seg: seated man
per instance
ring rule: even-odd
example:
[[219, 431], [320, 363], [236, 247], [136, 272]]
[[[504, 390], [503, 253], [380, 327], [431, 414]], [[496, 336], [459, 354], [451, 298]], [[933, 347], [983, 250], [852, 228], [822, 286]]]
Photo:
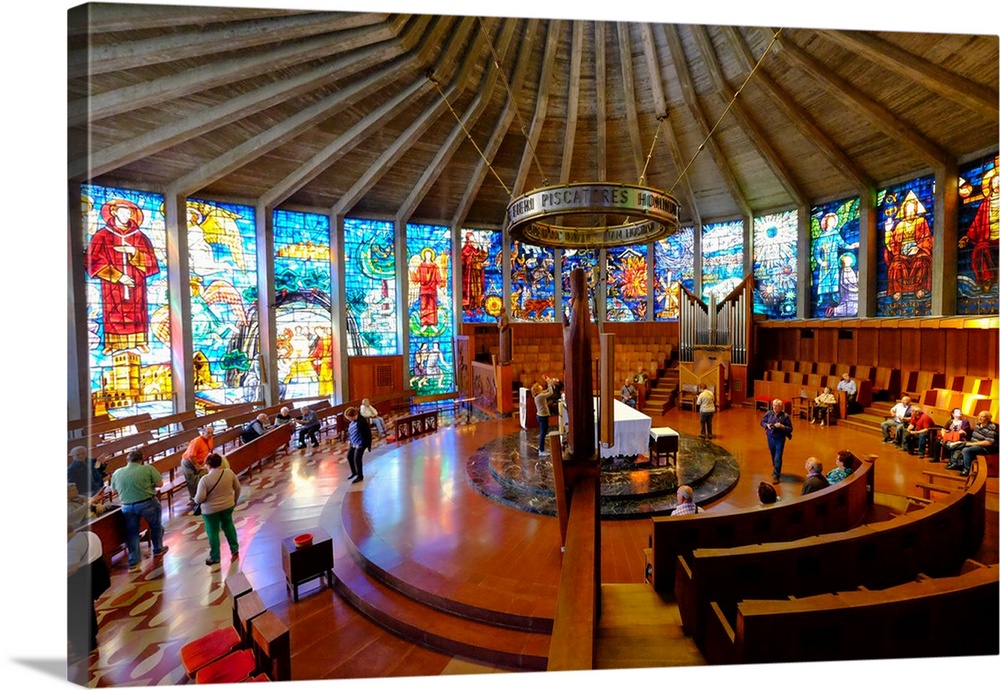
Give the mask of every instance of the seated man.
[[899, 444], [901, 449], [912, 455], [917, 455], [919, 450], [919, 457], [923, 458], [930, 449], [930, 442], [936, 426], [932, 418], [918, 406], [914, 405], [911, 409], [910, 423], [900, 428], [901, 439]]
[[829, 486], [829, 482], [823, 472], [823, 467], [821, 461], [814, 457], [809, 457], [805, 463], [805, 468], [807, 475], [801, 490], [801, 494], [804, 495], [820, 490]]
[[824, 387], [823, 391], [814, 399], [814, 416], [810, 421], [810, 425], [819, 419], [821, 426], [826, 424], [829, 418], [829, 412], [832, 407], [837, 404], [836, 396], [834, 395], [829, 387]]
[[248, 443], [263, 435], [267, 429], [268, 416], [263, 412], [258, 414], [253, 421], [246, 425], [240, 437], [243, 443]]
[[979, 413], [977, 423], [964, 447], [952, 451], [951, 460], [945, 469], [960, 469], [959, 476], [969, 476], [971, 465], [975, 457], [981, 455], [987, 455], [997, 453], [998, 447], [998, 425], [992, 421], [992, 416], [990, 412], [985, 410]]
[[106, 477], [106, 465], [109, 458], [109, 454], [104, 454], [97, 458], [88, 458], [87, 448], [81, 445], [73, 448], [70, 453], [71, 461], [68, 466], [68, 482], [76, 486], [79, 495], [89, 498], [95, 497], [103, 490]]
[[626, 380], [621, 389], [622, 402], [630, 407], [634, 408], [638, 408], [638, 391], [631, 380], [626, 379]]
[[379, 415], [378, 411], [371, 403], [369, 398], [363, 398], [359, 411], [360, 415], [366, 418], [369, 422], [369, 424], [375, 426], [381, 436], [386, 436], [386, 426], [384, 421]]
[[296, 421], [299, 426], [299, 432], [297, 448], [302, 449], [306, 447], [305, 441], [307, 438], [311, 441], [314, 448], [319, 446], [317, 434], [321, 426], [317, 413], [306, 406], [302, 408], [303, 414]]
[[883, 443], [887, 444], [893, 443], [898, 445], [897, 434], [903, 426], [909, 422], [910, 414], [910, 398], [904, 395], [899, 402], [890, 409], [890, 416], [881, 425], [883, 436]]
[[704, 512], [702, 508], [698, 507], [694, 501], [693, 494], [693, 489], [687, 485], [682, 485], [678, 487], [676, 495], [677, 505], [670, 515], [674, 516], [689, 515]]

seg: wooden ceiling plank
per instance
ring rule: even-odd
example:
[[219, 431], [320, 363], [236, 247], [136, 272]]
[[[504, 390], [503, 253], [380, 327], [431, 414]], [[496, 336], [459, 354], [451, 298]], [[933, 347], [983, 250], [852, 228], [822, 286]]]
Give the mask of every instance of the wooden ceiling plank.
[[[488, 143], [483, 149], [483, 154], [468, 182], [465, 191], [453, 217], [451, 225], [460, 228], [470, 210], [491, 166], [487, 161], [492, 161], [500, 147], [514, 118], [513, 103], [508, 95], [503, 109], [497, 118]], [[508, 81], [515, 89], [524, 82], [524, 75], [529, 66], [529, 58], [534, 42], [537, 38], [539, 19], [531, 18], [527, 23], [521, 39], [517, 65], [512, 76]]]
[[459, 28], [449, 34], [447, 45], [435, 61], [436, 66], [433, 70], [434, 77], [451, 81], [444, 98], [435, 98], [432, 106], [424, 110], [389, 147], [385, 149], [335, 204], [332, 212], [334, 216], [346, 215], [362, 196], [368, 192], [392, 167], [413, 144], [418, 141], [446, 110], [450, 101], [467, 88], [469, 74], [477, 61], [478, 51], [466, 51], [464, 60], [460, 59], [460, 54], [477, 20], [471, 16], [459, 19]]
[[[300, 40], [313, 36], [359, 28], [384, 23], [390, 15], [371, 13], [328, 13], [324, 12], [283, 17], [234, 21], [202, 30], [171, 34], [117, 43], [89, 45], [85, 48], [70, 51], [68, 55], [68, 77], [73, 78], [125, 70], [183, 59], [198, 58], [232, 51], [258, 47], [279, 41]], [[145, 29], [141, 24], [135, 28]]]
[[[476, 91], [476, 96], [461, 118], [460, 122], [456, 122], [452, 130], [402, 204], [397, 214], [399, 225], [406, 223], [437, 180], [444, 171], [462, 142], [467, 138], [466, 131], [473, 126], [486, 109], [498, 84], [499, 74], [497, 70], [488, 68], [484, 73], [480, 87]], [[512, 19], [504, 19], [499, 39], [496, 43], [497, 54], [501, 57], [506, 54], [513, 39], [515, 29], [518, 22]], [[493, 63], [487, 59], [487, 66]]]
[[703, 136], [708, 138], [704, 145], [707, 146], [718, 171], [735, 203], [747, 218], [753, 218], [753, 212], [723, 153], [713, 138], [708, 136], [713, 130], [701, 109], [688, 67], [679, 35], [674, 25], [661, 25], [666, 37], [667, 43], [687, 107], [700, 129]]
[[596, 108], [596, 141], [597, 145], [596, 164], [596, 181], [604, 182], [608, 180], [607, 161], [607, 73], [605, 49], [607, 43], [605, 22], [597, 21], [594, 26], [595, 34], [594, 40], [595, 54]]
[[[532, 164], [540, 165], [537, 159], [536, 148], [547, 119], [550, 89], [552, 84], [556, 52], [559, 44], [558, 38], [563, 22], [557, 19], [549, 21], [534, 113], [531, 126], [511, 193], [512, 198], [519, 196], [524, 190]], [[539, 167], [538, 173], [542, 179], [542, 187], [551, 183], [545, 171]]]
[[617, 29], [619, 44], [619, 59], [621, 67], [627, 125], [632, 152], [633, 163], [635, 170], [635, 179], [637, 183], [643, 184], [642, 176], [646, 154], [643, 147], [636, 102], [635, 76], [632, 61], [632, 50], [628, 23], [618, 22]]
[[[183, 97], [225, 84], [242, 80], [308, 61], [345, 53], [378, 40], [388, 40], [397, 35], [387, 23], [375, 28], [349, 30], [336, 40], [323, 37], [279, 47], [273, 50], [258, 51], [255, 55], [230, 58], [204, 67], [190, 69], [154, 80], [146, 81], [71, 101], [67, 108], [68, 127], [83, 125], [87, 122], [122, 114], [148, 106]], [[428, 23], [431, 17], [416, 17], [417, 23]], [[377, 39], [364, 35], [372, 32], [379, 34]]]
[[116, 3], [90, 3], [70, 9], [69, 36], [131, 31], [136, 29], [173, 28], [184, 26], [200, 27], [209, 24], [256, 19], [277, 18], [312, 12], [311, 10], [293, 10], [155, 5]]
[[570, 74], [567, 95], [567, 109], [566, 124], [563, 141], [563, 154], [559, 178], [563, 181], [574, 182], [571, 178], [572, 164], [579, 113], [580, 87], [580, 81], [582, 70], [583, 34], [584, 23], [577, 21], [572, 23], [572, 33], [570, 49]]
[[840, 45], [859, 54], [869, 60], [901, 75], [932, 91], [989, 119], [997, 119], [998, 91], [954, 73], [928, 60], [913, 54], [874, 34], [851, 31], [817, 31], [818, 35], [836, 42]]
[[[643, 47], [652, 89], [655, 111], [659, 116], [664, 118], [660, 125], [666, 140], [669, 154], [675, 170], [678, 174], [683, 167], [679, 143], [669, 117], [669, 111], [663, 86], [663, 79], [660, 62], [657, 55], [657, 48], [653, 37], [651, 24], [646, 23], [640, 24]], [[701, 223], [700, 213], [695, 200], [695, 196], [689, 179], [686, 175], [683, 180], [678, 181], [681, 185], [687, 204], [695, 223], [700, 227]]]
[[291, 79], [278, 81], [249, 93], [238, 95], [216, 106], [176, 120], [155, 129], [70, 162], [69, 179], [90, 179], [224, 126], [294, 97], [321, 87], [334, 80], [345, 82], [359, 72], [374, 66], [391, 62], [405, 52], [399, 39], [376, 46], [368, 47]]
[[886, 134], [902, 145], [907, 146], [916, 153], [931, 167], [945, 167], [954, 157], [923, 134], [911, 123], [904, 121], [872, 98], [862, 93], [860, 88], [836, 74], [791, 41], [787, 36], [783, 35], [778, 44], [778, 54], [791, 64], [797, 67], [814, 79], [837, 98], [840, 102], [866, 118]]
[[[874, 187], [874, 179], [850, 157], [799, 107], [794, 98], [770, 77], [764, 65], [758, 71], [751, 83], [767, 92], [771, 103], [781, 110], [788, 119], [799, 131], [805, 140], [812, 145], [857, 189], [868, 189]], [[723, 27], [723, 31], [727, 34], [733, 54], [740, 63], [743, 71], [749, 73], [757, 62], [743, 36], [735, 27]]]
[[765, 163], [791, 198], [794, 205], [800, 207], [807, 205], [806, 196], [791, 170], [771, 143], [768, 136], [750, 114], [748, 110], [726, 81], [718, 62], [717, 54], [705, 27], [701, 25], [692, 25], [691, 30], [710, 76], [724, 102], [733, 104], [732, 110], [736, 116], [739, 126], [752, 142], [758, 155]]

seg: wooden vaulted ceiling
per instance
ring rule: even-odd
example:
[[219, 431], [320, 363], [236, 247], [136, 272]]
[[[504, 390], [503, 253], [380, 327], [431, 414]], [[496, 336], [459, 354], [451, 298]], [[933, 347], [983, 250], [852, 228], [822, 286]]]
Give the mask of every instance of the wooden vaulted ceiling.
[[165, 6], [98, 3], [69, 11], [68, 100], [69, 180], [256, 204], [329, 210], [344, 215], [499, 228], [512, 195], [561, 182], [604, 181], [645, 184], [673, 192], [680, 199], [682, 221], [707, 223], [842, 198], [907, 175], [924, 173], [994, 149], [998, 140], [998, 36], [791, 28], [747, 27], [628, 22]]

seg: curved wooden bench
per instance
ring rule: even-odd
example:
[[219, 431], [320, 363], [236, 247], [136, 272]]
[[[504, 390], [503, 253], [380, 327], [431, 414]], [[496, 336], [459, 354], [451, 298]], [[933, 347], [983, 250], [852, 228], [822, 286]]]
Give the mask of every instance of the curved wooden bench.
[[856, 470], [843, 481], [821, 490], [793, 500], [781, 501], [765, 509], [754, 508], [727, 512], [708, 512], [686, 516], [653, 517], [651, 541], [652, 585], [661, 593], [673, 592], [677, 556], [690, 553], [695, 548], [715, 547], [720, 548], [762, 543], [789, 541], [824, 533], [844, 531], [863, 523], [874, 501], [874, 463], [870, 460], [861, 461], [852, 455]]
[[999, 643], [995, 614], [998, 604], [1000, 565], [985, 566], [970, 561], [964, 573], [953, 577], [933, 578], [921, 577], [917, 580], [879, 591], [863, 589], [781, 601], [745, 600], [737, 605], [735, 626], [731, 626], [714, 602], [707, 635], [708, 662], [724, 664], [774, 663], [974, 655], [997, 655]]
[[986, 468], [982, 458], [978, 458], [965, 490], [951, 492], [920, 509], [884, 522], [863, 525], [846, 531], [779, 543], [767, 543], [731, 548], [699, 548], [677, 559], [675, 593], [683, 628], [705, 652], [705, 622], [711, 614], [713, 601], [727, 620], [734, 621], [737, 603], [746, 599], [779, 599], [810, 596], [859, 588], [883, 589], [913, 580], [921, 574], [944, 578], [958, 572], [965, 560], [974, 555], [981, 544], [985, 533]]

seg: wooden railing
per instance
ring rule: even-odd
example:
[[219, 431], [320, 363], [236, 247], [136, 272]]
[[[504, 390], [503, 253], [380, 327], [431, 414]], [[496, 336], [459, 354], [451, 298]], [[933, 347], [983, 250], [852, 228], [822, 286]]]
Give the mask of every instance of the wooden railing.
[[852, 463], [857, 465], [855, 471], [844, 480], [829, 487], [802, 497], [774, 504], [767, 508], [719, 512], [710, 511], [688, 516], [652, 517], [652, 582], [655, 590], [665, 593], [673, 592], [677, 558], [697, 548], [712, 547], [731, 547], [771, 542], [786, 542], [814, 535], [846, 530], [863, 523], [874, 501], [874, 463], [852, 457]]

